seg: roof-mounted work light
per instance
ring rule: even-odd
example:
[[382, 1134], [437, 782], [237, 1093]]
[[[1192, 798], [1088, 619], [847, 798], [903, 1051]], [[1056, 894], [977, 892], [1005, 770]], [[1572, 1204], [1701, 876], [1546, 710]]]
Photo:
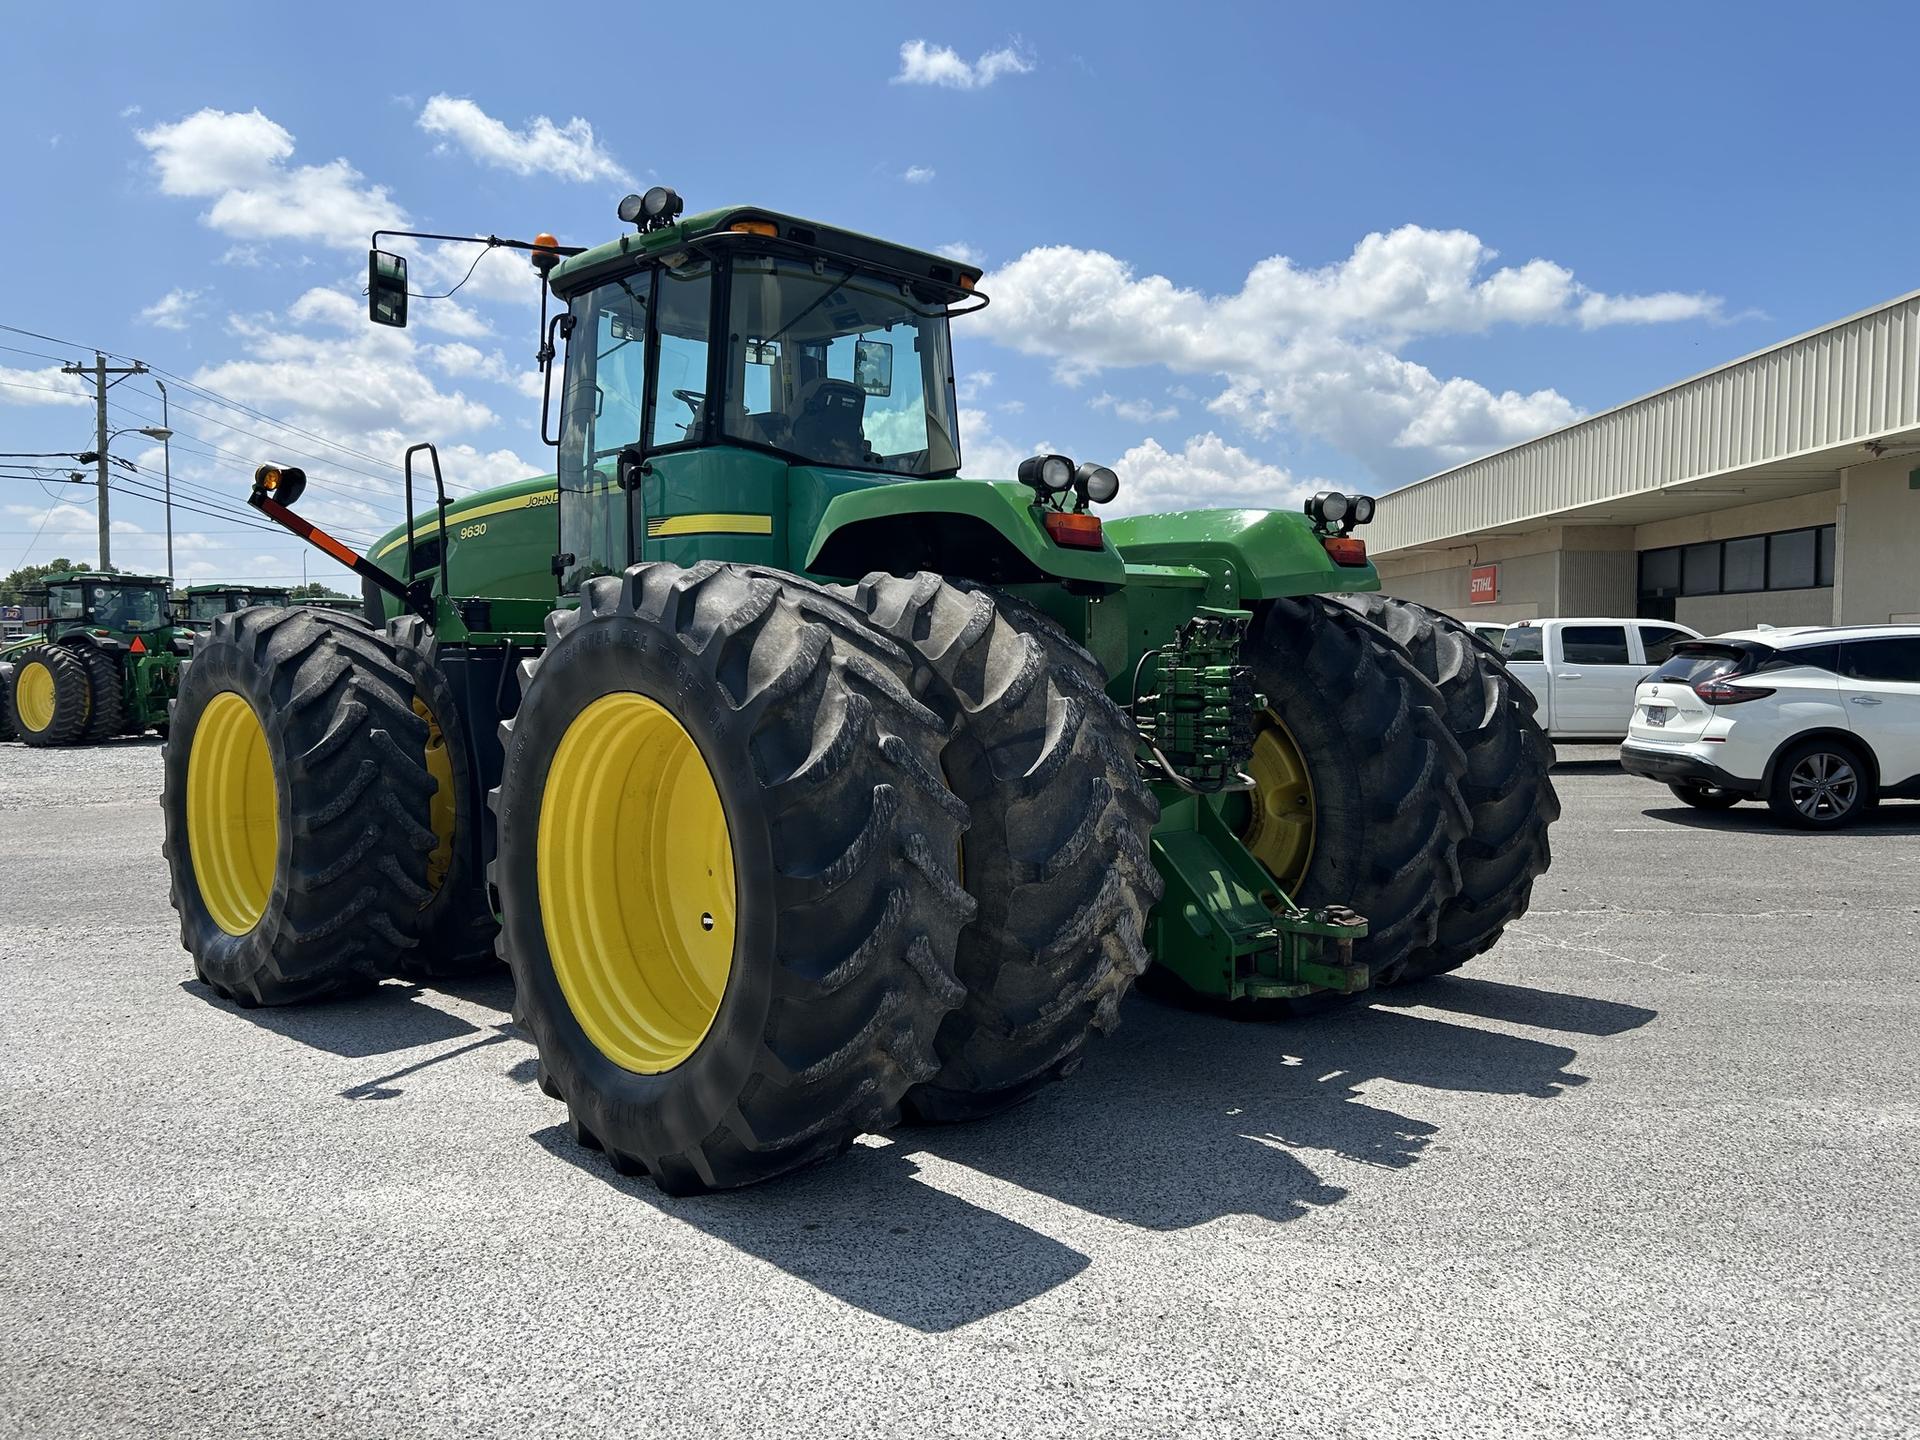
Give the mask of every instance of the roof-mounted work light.
[[684, 201], [672, 187], [656, 186], [641, 194], [630, 194], [623, 198], [618, 207], [618, 218], [624, 222], [634, 224], [642, 234], [671, 223], [684, 209]]

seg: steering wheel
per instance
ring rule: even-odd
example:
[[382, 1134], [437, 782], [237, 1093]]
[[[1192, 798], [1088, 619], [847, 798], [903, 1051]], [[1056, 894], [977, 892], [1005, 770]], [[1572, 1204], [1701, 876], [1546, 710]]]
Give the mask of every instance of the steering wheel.
[[699, 414], [705, 402], [705, 395], [701, 392], [696, 392], [686, 389], [673, 389], [671, 393], [672, 397], [688, 405], [695, 415]]

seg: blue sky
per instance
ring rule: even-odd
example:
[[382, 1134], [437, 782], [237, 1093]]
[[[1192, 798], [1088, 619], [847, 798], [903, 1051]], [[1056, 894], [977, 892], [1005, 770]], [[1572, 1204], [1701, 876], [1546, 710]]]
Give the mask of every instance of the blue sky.
[[[501, 256], [452, 305], [420, 306], [407, 333], [372, 332], [358, 297], [367, 228], [383, 217], [441, 230], [606, 240], [628, 188], [671, 182], [691, 205], [760, 203], [978, 259], [995, 305], [955, 327], [969, 474], [999, 473], [1040, 444], [1117, 465], [1126, 508], [1287, 502], [1324, 482], [1377, 493], [1914, 288], [1910, 95], [1876, 57], [1908, 54], [1920, 17], [1910, 6], [1209, 6], [737, 7], [719, 34], [705, 12], [636, 7], [619, 22], [515, 5], [256, 7], [190, 4], [15, 10], [0, 109], [11, 142], [0, 159], [10, 262], [0, 286], [0, 323], [57, 338], [1, 333], [0, 448], [47, 452], [91, 445], [91, 410], [60, 394], [49, 367], [99, 345], [172, 374], [175, 478], [213, 515], [175, 514], [181, 575], [299, 578], [302, 549], [231, 514], [253, 459], [314, 453], [316, 515], [361, 536], [398, 518], [392, 462], [412, 439], [438, 441], [457, 484], [480, 485], [547, 468], [529, 377], [537, 296], [527, 272]], [[90, 492], [0, 464], [0, 565], [94, 552]], [[159, 508], [131, 493], [113, 497], [117, 563], [158, 567]], [[144, 378], [116, 389], [115, 426], [153, 423], [160, 400]], [[132, 434], [115, 441], [133, 492], [158, 471], [158, 449]], [[455, 261], [428, 253], [422, 280]]]

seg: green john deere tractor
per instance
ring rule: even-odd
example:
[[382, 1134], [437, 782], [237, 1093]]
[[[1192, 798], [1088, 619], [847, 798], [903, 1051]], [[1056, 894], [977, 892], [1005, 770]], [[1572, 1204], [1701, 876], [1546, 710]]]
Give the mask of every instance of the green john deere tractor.
[[216, 582], [189, 586], [174, 593], [176, 623], [196, 631], [208, 629], [216, 617], [222, 614], [258, 606], [285, 609], [291, 602], [287, 588], [247, 585], [229, 582]]
[[[621, 206], [634, 231], [586, 252], [521, 241], [559, 310], [544, 324], [541, 362], [557, 392], [556, 473], [449, 502], [431, 445], [407, 452], [408, 523], [362, 557], [296, 513], [303, 472], [262, 465], [249, 503], [355, 569], [368, 588], [368, 619], [299, 608], [218, 615], [186, 672], [164, 768], [167, 849], [184, 941], [202, 981], [243, 1006], [313, 999], [394, 975], [449, 974], [505, 958], [546, 1093], [564, 1102], [577, 1139], [672, 1192], [748, 1184], [835, 1153], [902, 1118], [953, 1121], [996, 1113], [1073, 1070], [1139, 975], [1225, 1006], [1296, 1009], [1453, 969], [1493, 943], [1548, 863], [1549, 747], [1498, 657], [1447, 617], [1381, 597], [1360, 537], [1370, 500], [1323, 492], [1300, 513], [1232, 509], [1102, 520], [1122, 481], [1104, 466], [1036, 455], [1005, 481], [961, 479], [948, 320], [987, 304], [973, 266], [764, 209], [735, 206], [681, 219], [676, 195], [660, 187]], [[374, 239], [369, 302], [375, 323], [406, 323], [406, 264]], [[437, 502], [416, 521], [412, 467], [430, 459]]]
[[0, 651], [0, 739], [17, 738], [35, 747], [83, 744], [166, 727], [169, 702], [175, 694], [186, 639], [169, 621], [167, 581], [161, 577], [74, 569], [49, 575], [31, 594], [48, 609], [42, 635]]

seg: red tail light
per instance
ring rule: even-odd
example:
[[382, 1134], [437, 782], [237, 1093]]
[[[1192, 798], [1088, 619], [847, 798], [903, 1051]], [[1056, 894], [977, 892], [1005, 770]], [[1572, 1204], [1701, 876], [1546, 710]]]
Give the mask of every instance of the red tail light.
[[1771, 688], [1738, 686], [1723, 680], [1704, 680], [1692, 686], [1694, 693], [1705, 703], [1715, 706], [1739, 704], [1773, 695], [1775, 691]]
[[1044, 517], [1045, 528], [1055, 543], [1064, 547], [1095, 549], [1103, 548], [1102, 525], [1099, 517], [1088, 513], [1048, 512]]
[[1322, 542], [1327, 554], [1339, 566], [1359, 566], [1367, 563], [1366, 543], [1357, 537], [1345, 536], [1324, 537]]

